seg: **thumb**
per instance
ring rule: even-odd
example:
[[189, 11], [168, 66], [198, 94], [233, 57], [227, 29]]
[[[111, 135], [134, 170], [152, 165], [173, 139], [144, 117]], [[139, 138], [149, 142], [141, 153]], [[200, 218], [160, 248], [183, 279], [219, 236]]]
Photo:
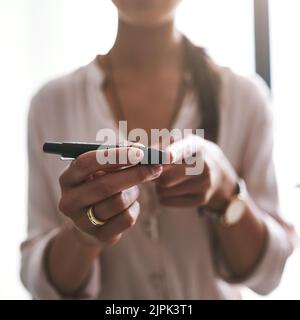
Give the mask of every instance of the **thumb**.
[[181, 163], [195, 155], [202, 154], [204, 151], [205, 140], [201, 137], [197, 135], [190, 135], [185, 138], [177, 141], [172, 144], [171, 144], [164, 150], [167, 154], [167, 159], [170, 159], [170, 163]]

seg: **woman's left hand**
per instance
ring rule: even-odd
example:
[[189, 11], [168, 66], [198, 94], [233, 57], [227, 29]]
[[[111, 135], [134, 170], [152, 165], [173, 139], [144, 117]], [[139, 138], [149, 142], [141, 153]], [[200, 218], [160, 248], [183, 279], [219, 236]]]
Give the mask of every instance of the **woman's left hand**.
[[157, 192], [161, 204], [165, 206], [176, 207], [198, 207], [207, 206], [215, 210], [221, 210], [226, 208], [234, 194], [237, 184], [237, 175], [220, 148], [215, 144], [195, 135], [192, 135], [184, 139], [176, 142], [168, 146], [166, 150], [170, 157], [172, 164], [164, 166], [163, 174], [156, 181]]

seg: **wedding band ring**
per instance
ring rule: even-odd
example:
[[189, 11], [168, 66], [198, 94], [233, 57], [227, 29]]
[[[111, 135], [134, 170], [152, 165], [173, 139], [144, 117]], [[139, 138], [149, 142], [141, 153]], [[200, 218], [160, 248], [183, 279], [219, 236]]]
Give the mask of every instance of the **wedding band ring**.
[[93, 211], [92, 207], [91, 207], [87, 210], [87, 214], [88, 218], [90, 221], [94, 226], [103, 226], [105, 223], [105, 221], [102, 221], [96, 218]]

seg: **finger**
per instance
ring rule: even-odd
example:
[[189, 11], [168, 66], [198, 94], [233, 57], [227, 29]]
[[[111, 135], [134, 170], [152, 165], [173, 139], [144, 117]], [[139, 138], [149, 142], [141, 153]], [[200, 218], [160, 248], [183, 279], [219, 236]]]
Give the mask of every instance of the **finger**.
[[139, 187], [135, 186], [128, 189], [126, 189], [115, 195], [101, 202], [96, 204], [93, 208], [94, 216], [101, 221], [105, 221], [109, 219], [127, 209], [138, 199], [139, 195]]
[[196, 207], [204, 205], [206, 202], [203, 196], [201, 195], [184, 195], [186, 196], [173, 197], [159, 198], [160, 204], [167, 207], [183, 207], [181, 208], [188, 207]]
[[171, 187], [178, 184], [190, 179], [193, 177], [200, 176], [204, 179], [206, 177], [207, 169], [207, 163], [203, 161], [203, 157], [200, 155], [194, 155], [196, 156], [188, 159], [189, 163], [177, 164], [168, 165], [163, 167], [163, 172], [160, 177], [157, 181], [157, 184], [166, 187]]
[[61, 186], [70, 186], [77, 185], [84, 181], [91, 175], [99, 171], [110, 171], [118, 169], [123, 167], [135, 165], [139, 163], [144, 157], [143, 151], [137, 148], [131, 147], [123, 147], [121, 148], [100, 150], [88, 152], [80, 156], [76, 159], [70, 165], [61, 176], [60, 180]]
[[210, 183], [209, 179], [199, 179], [199, 177], [194, 177], [180, 183], [174, 186], [170, 187], [163, 187], [159, 185], [156, 186], [157, 190], [157, 195], [158, 193], [160, 197], [172, 197], [181, 196], [185, 195], [190, 194], [196, 195], [207, 191], [210, 187]]
[[[108, 220], [114, 216], [129, 208], [137, 199], [139, 195], [139, 188], [135, 186], [125, 190], [93, 206], [92, 210], [95, 217], [99, 220], [104, 222]], [[86, 208], [72, 217], [76, 225], [80, 228], [87, 231], [91, 231], [91, 223], [87, 217], [87, 212], [88, 208]]]
[[136, 222], [140, 212], [140, 205], [136, 200], [129, 208], [108, 220], [105, 225], [97, 228], [93, 229], [92, 234], [97, 237], [99, 241], [106, 241], [117, 236], [121, 234], [125, 231], [133, 226]]
[[[95, 218], [105, 223], [105, 225], [113, 218], [129, 209], [132, 205], [136, 202], [139, 195], [139, 188], [136, 186], [123, 191], [116, 195], [92, 207], [93, 215], [94, 213]], [[89, 207], [84, 209], [79, 213], [73, 215], [72, 219], [77, 227], [82, 230], [89, 233], [93, 231], [95, 227], [100, 228], [93, 225], [89, 219], [87, 214]]]
[[67, 208], [73, 208], [68, 212], [82, 212], [83, 209], [96, 204], [117, 194], [124, 190], [132, 187], [158, 178], [162, 172], [162, 166], [152, 165], [139, 165], [121, 171], [109, 173], [99, 177], [99, 178], [88, 181], [76, 187], [72, 188], [71, 192], [65, 194], [64, 205]]
[[164, 165], [164, 170], [158, 180], [157, 178], [157, 183], [159, 186], [166, 187], [171, 187], [180, 183], [190, 178], [190, 176], [186, 175], [186, 171], [187, 165], [181, 164], [172, 164], [174, 165], [170, 165], [168, 169], [166, 171]]
[[193, 155], [197, 154], [202, 154], [204, 150], [204, 139], [199, 136], [195, 135], [191, 135], [181, 140], [176, 141], [172, 144], [171, 144], [164, 150], [167, 154], [167, 159], [170, 159], [171, 163], [184, 163], [184, 161], [192, 157]]

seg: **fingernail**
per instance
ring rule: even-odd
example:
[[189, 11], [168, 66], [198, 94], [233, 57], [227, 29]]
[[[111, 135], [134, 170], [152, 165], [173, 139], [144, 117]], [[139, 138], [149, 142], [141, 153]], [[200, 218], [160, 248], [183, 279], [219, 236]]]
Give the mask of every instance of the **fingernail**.
[[143, 151], [141, 149], [135, 148], [129, 148], [128, 153], [128, 158], [130, 163], [132, 164], [136, 164], [138, 163], [143, 159], [144, 155]]
[[133, 187], [132, 187], [123, 191], [122, 194], [123, 199], [125, 203], [129, 203], [128, 204], [132, 202], [136, 199], [139, 192], [139, 189], [135, 186]]
[[130, 207], [129, 212], [129, 213], [134, 220], [136, 220], [138, 218], [140, 211], [140, 206], [138, 202], [137, 201]]
[[156, 178], [160, 176], [162, 172], [162, 166], [160, 165], [151, 165], [153, 166], [149, 166], [149, 169], [151, 172], [152, 177]]

